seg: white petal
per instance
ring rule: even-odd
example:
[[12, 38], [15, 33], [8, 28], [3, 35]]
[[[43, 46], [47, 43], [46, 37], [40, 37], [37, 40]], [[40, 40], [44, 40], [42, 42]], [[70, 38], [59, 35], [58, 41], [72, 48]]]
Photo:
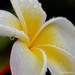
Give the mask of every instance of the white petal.
[[13, 28], [0, 24], [0, 36], [7, 37], [5, 36], [18, 38], [21, 40], [25, 42], [28, 42], [29, 40], [28, 36], [24, 34], [24, 32], [18, 30], [14, 28]]
[[6, 11], [2, 10], [0, 10], [0, 24], [10, 27], [15, 28], [19, 30], [21, 30], [21, 27], [19, 22], [20, 21], [16, 18], [17, 17], [12, 14]]
[[21, 23], [23, 29], [26, 34], [27, 34], [27, 30], [25, 21], [20, 8], [18, 0], [11, 0], [11, 2], [17, 14], [17, 16], [18, 16]]
[[46, 25], [52, 24], [57, 26], [57, 28], [62, 36], [67, 46], [68, 51], [75, 56], [75, 28], [73, 24], [67, 19], [65, 18], [59, 17], [54, 19], [53, 19], [47, 22]]
[[21, 25], [18, 19], [12, 14], [6, 11], [2, 10], [0, 10], [0, 36], [6, 36], [18, 38], [23, 41], [28, 42], [29, 40], [28, 36], [25, 34], [23, 34], [25, 33], [21, 31]]
[[[44, 62], [42, 70], [40, 74], [41, 75], [45, 75], [45, 74], [47, 70], [47, 58], [46, 54], [42, 49], [34, 47], [34, 48], [31, 49], [34, 53], [38, 55], [38, 57], [42, 58], [41, 57], [40, 51], [42, 54]], [[42, 60], [41, 59], [41, 61], [42, 61]]]
[[11, 54], [10, 63], [10, 64], [12, 75], [45, 75], [45, 73], [47, 69], [47, 58], [44, 51], [43, 51], [38, 48], [34, 48], [30, 51], [25, 45], [25, 44], [19, 41], [17, 41], [13, 46]]
[[42, 26], [46, 19], [46, 15], [41, 6], [41, 5], [38, 0], [11, 0], [11, 2], [16, 12], [16, 13], [18, 16], [21, 22], [23, 29], [26, 33], [28, 32], [29, 37], [32, 39], [35, 34], [40, 27]]
[[44, 49], [43, 50], [45, 51], [48, 58], [48, 67], [52, 75], [74, 75], [75, 73], [75, 57], [74, 57], [69, 53], [63, 49], [60, 48], [52, 45], [46, 44], [48, 45], [41, 45], [37, 47]]
[[[31, 42], [31, 45], [32, 45], [32, 42], [35, 45], [35, 44], [39, 44], [37, 43], [38, 41], [39, 43], [43, 43], [43, 44], [53, 44], [53, 43], [51, 43], [51, 42], [47, 43], [48, 42], [48, 40], [50, 41], [51, 39], [49, 40], [49, 38], [52, 38], [53, 37], [53, 38], [56, 37], [55, 39], [55, 43], [57, 38], [57, 43], [59, 42], [60, 44], [64, 45], [64, 47], [63, 48], [65, 48], [65, 50], [69, 51], [69, 52], [75, 56], [75, 28], [74, 25], [68, 20], [66, 18], [63, 18], [63, 17], [54, 18], [46, 22], [38, 31], [37, 33]], [[43, 40], [39, 38], [40, 37], [44, 36], [44, 31], [47, 31], [47, 29], [49, 29], [48, 26], [51, 28], [51, 27], [54, 27], [56, 31], [57, 29], [58, 33], [55, 33], [55, 37], [54, 34], [52, 32], [49, 34], [47, 36], [43, 37], [45, 39], [45, 42], [44, 41], [40, 42], [39, 40]], [[48, 38], [47, 41], [46, 40], [45, 38]], [[62, 47], [60, 45], [58, 45], [59, 47]], [[54, 36], [50, 36], [50, 34]], [[51, 31], [49, 30], [48, 33]], [[36, 39], [39, 38], [39, 40]], [[37, 40], [37, 42], [34, 41]], [[56, 43], [54, 45], [56, 45], [57, 46]], [[58, 33], [60, 34], [58, 35]], [[57, 34], [58, 36], [56, 36]], [[50, 27], [50, 26], [52, 26]], [[59, 36], [61, 36], [59, 37]], [[47, 42], [45, 43], [45, 42]], [[46, 28], [47, 28], [47, 29]], [[53, 32], [54, 32], [54, 31]], [[46, 33], [46, 32], [45, 32]], [[41, 34], [41, 35], [40, 34]], [[39, 35], [40, 35], [40, 36]], [[52, 39], [53, 40], [53, 39]], [[35, 43], [34, 42], [35, 42]]]

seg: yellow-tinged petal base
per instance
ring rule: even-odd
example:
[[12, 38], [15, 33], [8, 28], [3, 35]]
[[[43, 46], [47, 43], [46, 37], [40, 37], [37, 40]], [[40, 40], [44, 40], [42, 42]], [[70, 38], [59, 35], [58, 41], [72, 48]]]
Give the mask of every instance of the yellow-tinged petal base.
[[44, 59], [44, 54], [42, 50], [41, 52], [38, 48], [32, 49], [34, 51], [30, 51], [25, 45], [25, 44], [20, 41], [17, 41], [14, 45], [12, 49], [10, 63], [12, 75], [45, 75], [45, 73], [47, 69], [47, 62], [46, 64], [47, 61], [43, 60], [47, 58], [45, 57]]
[[49, 25], [51, 24], [44, 26], [39, 29], [41, 30], [38, 30], [38, 32], [31, 42], [30, 47], [41, 45], [45, 44], [49, 44], [57, 46], [64, 48], [68, 47], [67, 46], [64, 40], [62, 35], [61, 34], [58, 30], [56, 26], [57, 25], [51, 25], [53, 24]]
[[6, 26], [17, 29], [17, 30], [21, 30], [21, 25], [19, 21], [16, 16], [15, 16], [9, 12], [2, 10], [0, 10], [0, 24], [4, 25], [5, 26]]
[[41, 6], [41, 5], [38, 0], [11, 0], [11, 2], [18, 16], [18, 18], [19, 18], [22, 25], [22, 29], [26, 32], [25, 33], [27, 32], [29, 37], [31, 38], [29, 39], [32, 39], [38, 30], [44, 23], [46, 19], [46, 14], [43, 10]]
[[[49, 67], [51, 67], [54, 70], [54, 72], [56, 72], [57, 75], [74, 75], [75, 74], [75, 58], [70, 54], [68, 52], [58, 47], [52, 45], [42, 45], [38, 47], [43, 49], [46, 53], [48, 58]], [[52, 71], [53, 74], [54, 74], [52, 70], [49, 70]], [[70, 72], [72, 72], [70, 73]], [[72, 73], [72, 74], [71, 74]]]

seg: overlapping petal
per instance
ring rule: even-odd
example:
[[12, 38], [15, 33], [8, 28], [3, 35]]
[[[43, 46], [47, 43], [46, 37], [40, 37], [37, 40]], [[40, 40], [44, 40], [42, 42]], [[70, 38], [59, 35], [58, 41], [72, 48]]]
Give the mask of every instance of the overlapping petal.
[[29, 40], [28, 36], [22, 31], [21, 30], [21, 26], [19, 20], [12, 14], [6, 11], [0, 10], [0, 36], [4, 36], [5, 37], [6, 36], [18, 38], [23, 41], [26, 42], [30, 41]]
[[20, 41], [17, 41], [14, 45], [12, 49], [10, 61], [10, 63], [12, 75], [45, 75], [45, 73], [47, 69], [47, 58], [44, 52], [38, 48], [34, 48], [30, 51], [25, 45], [25, 44]]
[[9, 27], [2, 24], [0, 24], [0, 36], [7, 37], [13, 38], [11, 37], [19, 38], [20, 40], [25, 42], [26, 43], [30, 42], [29, 41], [29, 39], [27, 35], [23, 33], [25, 32], [21, 31], [20, 31], [14, 28]]
[[16, 29], [21, 30], [21, 26], [19, 20], [12, 14], [6, 11], [2, 10], [0, 10], [0, 24], [4, 25], [5, 26], [11, 27]]
[[28, 34], [31, 39], [32, 39], [35, 34], [37, 31], [45, 21], [46, 17], [46, 15], [42, 8], [41, 9], [41, 4], [37, 1], [39, 0], [11, 0], [11, 2], [20, 20], [22, 24], [22, 27], [26, 34], [28, 30]]
[[71, 22], [65, 18], [59, 17], [57, 18], [55, 18], [50, 20], [44, 24], [45, 25], [41, 27], [39, 31], [38, 29], [38, 32], [34, 38], [33, 39], [31, 43], [31, 46], [34, 46], [44, 44], [49, 44], [57, 46], [63, 48], [67, 50], [74, 55], [75, 55], [75, 49], [74, 51], [75, 47], [75, 43], [74, 45], [75, 41], [75, 38], [74, 40], [75, 36], [75, 28]]
[[[75, 28], [71, 22], [65, 18], [59, 18], [61, 17], [55, 18], [54, 18], [48, 21], [44, 24], [44, 23], [46, 19], [46, 14], [43, 10], [41, 6], [41, 5], [38, 0], [11, 0], [11, 2], [14, 8], [19, 19], [19, 20], [14, 16], [8, 12], [1, 10], [0, 11], [0, 35], [3, 36], [15, 37], [18, 38], [18, 41], [16, 41], [12, 48], [11, 56], [10, 61], [10, 63], [12, 75], [45, 75], [47, 68], [47, 59], [48, 57], [48, 67], [52, 74], [53, 75], [74, 75], [75, 73], [75, 54], [75, 39], [74, 41], [75, 35]], [[46, 55], [47, 53], [47, 56]]]
[[53, 75], [74, 75], [75, 73], [75, 65], [74, 67], [75, 63], [75, 57], [74, 57], [69, 53], [63, 49], [60, 48], [52, 45], [46, 44], [48, 45], [40, 45], [39, 47], [43, 49], [46, 53], [48, 58], [48, 65], [49, 63], [48, 67], [50, 70], [52, 74]]

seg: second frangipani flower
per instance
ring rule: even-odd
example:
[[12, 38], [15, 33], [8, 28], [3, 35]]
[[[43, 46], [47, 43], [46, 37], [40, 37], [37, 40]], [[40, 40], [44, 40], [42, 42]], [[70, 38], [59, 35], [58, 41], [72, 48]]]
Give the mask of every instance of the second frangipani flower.
[[46, 14], [43, 10], [40, 3], [39, 4], [38, 0], [11, 0], [11, 2], [15, 11], [17, 15], [17, 17], [6, 11], [2, 10], [0, 10], [0, 35], [2, 36], [15, 37], [19, 39], [14, 43], [14, 44], [12, 48], [10, 59], [10, 63], [11, 71], [12, 75], [45, 75], [47, 68], [49, 69], [52, 75], [75, 75], [75, 28], [71, 22], [65, 18], [61, 17], [54, 18], [49, 20], [50, 21], [45, 22], [46, 18]]

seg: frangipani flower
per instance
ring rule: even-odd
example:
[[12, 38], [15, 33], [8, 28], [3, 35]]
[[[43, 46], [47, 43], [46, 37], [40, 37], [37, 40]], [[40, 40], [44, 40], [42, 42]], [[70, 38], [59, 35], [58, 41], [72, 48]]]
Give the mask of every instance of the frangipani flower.
[[39, 4], [38, 0], [11, 0], [11, 2], [13, 6], [18, 17], [18, 18], [10, 13], [6, 11], [2, 10], [0, 10], [0, 35], [2, 36], [15, 37], [19, 39], [14, 43], [14, 44], [12, 48], [10, 60], [10, 64], [11, 70], [12, 75], [45, 75], [47, 68], [49, 69], [52, 75], [75, 75], [75, 41], [75, 28], [71, 22], [65, 18], [61, 17], [54, 18], [49, 20], [50, 21], [45, 22], [46, 18], [46, 14], [43, 10], [40, 3]]

